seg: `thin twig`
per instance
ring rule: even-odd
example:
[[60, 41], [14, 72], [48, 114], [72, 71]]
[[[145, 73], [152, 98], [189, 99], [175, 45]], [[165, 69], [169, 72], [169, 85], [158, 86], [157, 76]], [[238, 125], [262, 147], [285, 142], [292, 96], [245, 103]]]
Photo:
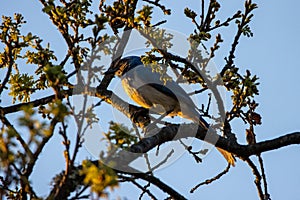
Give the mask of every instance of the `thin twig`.
[[122, 178], [124, 182], [125, 181], [130, 182], [132, 183], [140, 189], [142, 190], [142, 194], [140, 195], [140, 199], [143, 195], [144, 193], [145, 195], [145, 193], [154, 200], [158, 200], [157, 199], [150, 191], [150, 190], [147, 189], [147, 187], [148, 183], [146, 186], [143, 186], [136, 182], [134, 178], [129, 177], [121, 175], [119, 175], [119, 178]]
[[59, 122], [55, 118], [51, 120], [49, 128], [49, 135], [45, 136], [44, 137], [41, 142], [38, 146], [36, 150], [33, 155], [33, 157], [29, 162], [27, 165], [26, 173], [24, 174], [29, 177], [33, 171], [33, 169], [37, 161], [39, 156], [44, 148], [45, 144], [46, 145], [53, 135], [54, 130], [57, 123]]
[[155, 24], [150, 27], [154, 27], [153, 28], [161, 25], [167, 22], [167, 20], [163, 20], [159, 22], [158, 22]]
[[90, 187], [91, 186], [88, 185], [84, 186], [79, 192], [75, 192], [77, 193], [69, 200], [85, 199], [89, 197], [89, 196], [86, 195], [80, 196], [81, 195], [85, 192], [84, 191]]
[[[171, 187], [167, 184], [163, 182], [159, 179], [154, 176], [151, 175], [146, 173], [135, 173], [130, 175], [134, 175], [137, 178], [141, 179], [150, 183], [156, 186], [157, 187], [162, 191], [170, 195], [173, 199], [180, 200], [186, 200], [186, 198], [176, 191]], [[120, 172], [116, 172], [119, 174], [129, 174], [131, 173], [127, 173], [122, 171]]]
[[260, 200], [265, 200], [263, 192], [261, 185], [261, 176], [257, 168], [254, 163], [249, 159], [251, 158], [246, 158], [245, 160], [246, 162], [252, 170], [254, 177], [255, 175], [255, 180], [254, 182], [256, 186]]
[[201, 16], [200, 14], [201, 22], [201, 26], [204, 22], [204, 14], [205, 10], [204, 12], [205, 9], [204, 0], [202, 0], [201, 3]]
[[155, 166], [151, 168], [152, 172], [157, 169], [162, 165], [167, 162], [167, 160], [171, 157], [174, 152], [173, 148], [167, 155], [164, 159], [165, 160], [163, 160]]
[[[13, 48], [10, 43], [6, 41], [5, 44], [6, 42], [6, 47], [8, 50], [8, 62], [9, 64], [8, 69], [6, 73], [6, 75], [1, 84], [0, 85], [0, 94], [1, 94], [6, 86], [7, 82], [8, 83], [12, 70], [14, 63], [13, 55], [12, 54]], [[1, 67], [2, 69], [2, 66]]]
[[204, 155], [207, 151], [204, 149], [205, 150], [201, 150], [197, 152], [193, 152], [192, 150], [192, 146], [190, 146], [186, 145], [181, 139], [179, 141], [184, 147], [193, 157], [197, 163], [201, 163], [202, 161], [202, 159], [197, 155], [200, 153]]
[[268, 188], [266, 176], [264, 166], [263, 160], [261, 154], [258, 154], [257, 156], [260, 164], [261, 174], [263, 182], [264, 188], [264, 192], [265, 200], [269, 200], [270, 198], [270, 194], [268, 192]]
[[33, 153], [26, 142], [25, 141], [21, 136], [21, 135], [10, 122], [4, 115], [1, 111], [0, 109], [0, 119], [4, 125], [5, 125], [9, 128], [13, 130], [16, 138], [20, 143], [24, 149], [26, 153], [29, 156], [30, 160], [33, 156]]
[[159, 0], [154, 1], [148, 0], [143, 0], [144, 2], [148, 2], [146, 3], [152, 4], [160, 8], [164, 13], [165, 14], [170, 14], [171, 12], [171, 10], [169, 9], [165, 9], [167, 8], [163, 5], [159, 3], [158, 4]]
[[210, 184], [215, 181], [219, 179], [224, 175], [229, 172], [229, 170], [231, 166], [229, 163], [226, 168], [220, 173], [214, 177], [210, 179], [205, 180], [204, 182], [200, 183], [190, 190], [190, 193], [192, 193], [198, 188], [201, 186], [206, 184], [206, 185]]

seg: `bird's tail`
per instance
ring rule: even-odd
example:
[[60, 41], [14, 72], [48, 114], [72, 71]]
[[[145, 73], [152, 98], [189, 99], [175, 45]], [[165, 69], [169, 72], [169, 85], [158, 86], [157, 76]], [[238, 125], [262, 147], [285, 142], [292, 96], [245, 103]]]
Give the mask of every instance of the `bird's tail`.
[[[227, 151], [217, 147], [217, 150], [220, 152], [230, 165], [235, 166], [235, 159], [233, 155], [231, 155], [233, 154]], [[193, 120], [195, 123], [199, 123], [199, 125], [207, 130], [209, 129], [209, 124], [200, 116], [198, 117], [193, 119]]]
[[235, 159], [232, 154], [233, 153], [231, 153], [227, 151], [217, 147], [217, 150], [220, 152], [230, 165], [235, 166]]

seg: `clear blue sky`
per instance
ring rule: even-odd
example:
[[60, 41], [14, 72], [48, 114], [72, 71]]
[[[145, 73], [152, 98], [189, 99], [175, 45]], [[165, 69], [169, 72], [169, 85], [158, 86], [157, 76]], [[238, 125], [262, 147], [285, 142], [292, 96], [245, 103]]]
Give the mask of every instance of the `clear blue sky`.
[[[260, 79], [260, 94], [256, 99], [260, 104], [259, 111], [263, 118], [263, 124], [255, 130], [259, 141], [274, 138], [291, 132], [300, 130], [300, 105], [300, 85], [299, 81], [300, 67], [300, 26], [299, 22], [300, 16], [299, 8], [300, 2], [290, 0], [284, 1], [275, 0], [271, 1], [256, 1], [259, 7], [254, 12], [255, 16], [252, 21], [251, 26], [255, 37], [242, 39], [237, 49], [236, 64], [242, 72], [249, 68], [253, 74], [257, 74]], [[188, 192], [194, 185], [214, 175], [227, 166], [219, 155], [214, 151], [199, 165], [195, 165], [190, 156], [184, 156], [173, 164], [162, 170], [157, 171], [158, 176], [182, 193], [189, 199], [240, 199], [249, 200], [258, 199], [251, 170], [243, 162], [238, 161], [236, 167], [231, 169], [229, 174], [211, 185], [202, 187], [193, 194]], [[264, 158], [269, 189], [272, 199], [277, 200], [283, 199], [296, 200], [300, 199], [300, 146], [291, 146], [263, 154]], [[45, 14], [41, 12], [41, 6], [38, 1], [26, 0], [1, 0], [0, 15], [8, 15], [12, 16], [14, 12], [22, 13], [28, 23], [22, 28], [23, 33], [32, 32], [51, 44], [51, 48], [60, 56], [64, 56], [65, 48], [61, 36]], [[63, 167], [63, 150], [60, 145], [61, 139], [58, 135], [53, 141], [46, 146], [47, 150], [41, 156], [32, 180], [39, 193], [46, 194], [49, 187], [50, 178], [54, 174], [60, 172]], [[174, 7], [174, 16], [170, 18], [167, 27], [187, 34], [193, 28], [188, 20], [182, 19], [184, 7], [188, 5], [196, 11], [199, 7], [199, 1], [178, 1], [166, 5]], [[214, 61], [219, 69], [224, 65], [223, 59], [227, 54], [228, 48], [232, 40], [231, 36], [233, 29], [224, 32], [224, 46]], [[139, 191], [128, 184], [122, 184], [111, 198], [119, 196], [131, 199], [138, 199]], [[242, 7], [243, 3], [238, 0], [233, 3], [221, 4], [224, 10], [219, 14], [227, 18], [236, 8]], [[234, 130], [239, 138], [244, 138], [244, 128], [240, 122], [234, 122]], [[88, 154], [86, 152], [81, 154], [81, 158], [85, 158]]]

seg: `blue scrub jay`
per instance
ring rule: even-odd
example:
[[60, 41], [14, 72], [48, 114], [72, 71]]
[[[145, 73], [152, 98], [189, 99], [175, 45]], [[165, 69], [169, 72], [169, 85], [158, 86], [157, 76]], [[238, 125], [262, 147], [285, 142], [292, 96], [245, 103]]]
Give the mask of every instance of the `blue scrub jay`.
[[[113, 73], [122, 79], [122, 86], [129, 97], [141, 106], [148, 109], [152, 109], [154, 112], [171, 116], [179, 116], [183, 118], [189, 119], [198, 124], [205, 129], [208, 130], [209, 125], [200, 115], [196, 106], [188, 95], [177, 83], [172, 80], [169, 80], [165, 82], [161, 81], [161, 77], [159, 73], [153, 72], [151, 68], [144, 66], [139, 56], [128, 56], [118, 61], [114, 67], [107, 72], [109, 73]], [[228, 152], [218, 148], [218, 149], [230, 164], [234, 166], [234, 157]]]

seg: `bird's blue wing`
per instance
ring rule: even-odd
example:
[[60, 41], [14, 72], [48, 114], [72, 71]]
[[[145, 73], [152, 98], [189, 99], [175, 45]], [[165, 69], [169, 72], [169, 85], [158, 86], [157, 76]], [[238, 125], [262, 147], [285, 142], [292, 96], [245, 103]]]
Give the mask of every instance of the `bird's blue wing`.
[[155, 83], [150, 83], [146, 85], [150, 85], [148, 86], [152, 87], [164, 94], [167, 95], [172, 98], [177, 100], [178, 101], [177, 97], [176, 96], [172, 90], [165, 86], [166, 85]]

